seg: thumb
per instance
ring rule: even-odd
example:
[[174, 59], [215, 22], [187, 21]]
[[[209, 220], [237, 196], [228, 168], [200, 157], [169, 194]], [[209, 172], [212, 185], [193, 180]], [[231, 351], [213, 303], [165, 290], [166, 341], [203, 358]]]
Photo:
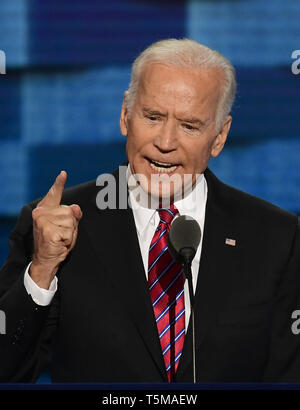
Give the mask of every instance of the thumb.
[[82, 217], [82, 213], [81, 209], [78, 204], [74, 204], [70, 206], [73, 212], [73, 214], [77, 220], [78, 222]]

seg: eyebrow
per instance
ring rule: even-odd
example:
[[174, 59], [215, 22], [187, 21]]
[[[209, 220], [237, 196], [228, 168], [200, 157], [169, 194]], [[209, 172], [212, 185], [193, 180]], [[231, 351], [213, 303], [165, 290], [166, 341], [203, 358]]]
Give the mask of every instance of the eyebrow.
[[183, 122], [192, 123], [199, 123], [197, 124], [204, 126], [206, 122], [207, 121], [203, 121], [198, 118], [193, 118], [194, 117], [190, 118], [179, 118], [177, 119]]
[[149, 114], [153, 115], [166, 116], [166, 114], [164, 114], [157, 110], [147, 109], [149, 108], [143, 108], [143, 112]]
[[[200, 126], [204, 126], [206, 123], [206, 121], [203, 121], [198, 118], [192, 117], [190, 118], [177, 118], [177, 120], [184, 122], [191, 123], [195, 124], [196, 123], [200, 125]], [[157, 110], [150, 109], [145, 107], [142, 111], [147, 114], [154, 115], [158, 115], [164, 117], [168, 116], [167, 115]]]

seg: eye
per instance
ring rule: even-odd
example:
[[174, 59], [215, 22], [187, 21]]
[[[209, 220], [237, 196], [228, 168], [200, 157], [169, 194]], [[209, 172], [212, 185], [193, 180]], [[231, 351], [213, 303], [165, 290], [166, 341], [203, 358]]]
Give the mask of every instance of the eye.
[[189, 124], [183, 124], [183, 127], [188, 130], [191, 131], [196, 130], [196, 128]]
[[158, 116], [154, 115], [146, 115], [146, 118], [148, 118], [148, 120], [152, 121], [156, 121], [160, 118]]
[[147, 114], [149, 115], [145, 115], [145, 118], [151, 122], [153, 123], [159, 121], [160, 117], [156, 115], [151, 115]]

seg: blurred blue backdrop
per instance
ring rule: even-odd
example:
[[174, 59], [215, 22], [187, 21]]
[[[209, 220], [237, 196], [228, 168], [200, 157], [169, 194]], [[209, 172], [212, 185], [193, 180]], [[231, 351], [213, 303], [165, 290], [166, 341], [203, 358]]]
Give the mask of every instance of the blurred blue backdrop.
[[7, 73], [0, 77], [0, 266], [4, 261], [8, 253], [7, 237], [23, 204], [45, 193], [56, 175], [62, 168], [69, 172], [68, 186], [95, 178], [101, 173], [109, 171], [125, 160], [125, 142], [119, 131], [119, 116], [123, 93], [128, 86], [131, 62], [141, 50], [154, 41], [168, 37], [188, 37], [199, 41], [225, 54], [237, 68], [238, 94], [233, 113], [234, 120], [228, 143], [220, 157], [212, 161], [210, 166], [223, 181], [300, 214], [300, 75], [294, 75], [291, 70], [293, 50], [300, 49], [300, 2], [288, 2], [284, 0], [241, 0], [191, 1], [129, 0], [0, 0], [0, 49], [6, 52]]

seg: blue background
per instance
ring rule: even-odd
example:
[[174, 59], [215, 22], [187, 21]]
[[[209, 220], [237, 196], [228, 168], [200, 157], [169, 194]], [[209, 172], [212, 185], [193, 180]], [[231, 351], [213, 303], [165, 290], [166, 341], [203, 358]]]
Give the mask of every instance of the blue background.
[[127, 89], [132, 61], [145, 47], [154, 41], [168, 37], [189, 37], [220, 51], [232, 61], [237, 69], [238, 93], [233, 112], [234, 120], [227, 145], [220, 157], [212, 161], [210, 166], [223, 181], [300, 214], [300, 76], [292, 73], [292, 52], [300, 48], [300, 2], [281, 0], [220, 0], [212, 1], [112, 0], [108, 1], [92, 0], [0, 0], [0, 49], [5, 51], [7, 60], [6, 74], [0, 76], [0, 266], [8, 254], [7, 239], [22, 205], [45, 193], [56, 175], [62, 168], [69, 172], [68, 186], [96, 178], [100, 173], [109, 171], [126, 159], [124, 150], [125, 142], [119, 131], [119, 116], [123, 93]]

